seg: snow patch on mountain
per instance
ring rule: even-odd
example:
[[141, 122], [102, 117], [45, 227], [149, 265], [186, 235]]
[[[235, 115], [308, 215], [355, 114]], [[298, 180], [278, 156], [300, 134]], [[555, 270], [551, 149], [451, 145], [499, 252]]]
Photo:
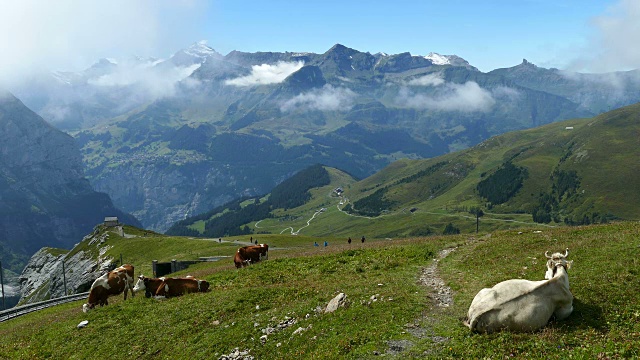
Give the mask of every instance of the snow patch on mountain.
[[424, 56], [424, 58], [429, 60], [435, 65], [447, 65], [451, 64], [451, 63], [448, 57], [439, 54], [434, 52], [430, 52], [428, 55]]
[[194, 57], [203, 59], [210, 56], [217, 54], [217, 52], [207, 45], [207, 40], [202, 40], [195, 43], [185, 50], [184, 51], [186, 54]]

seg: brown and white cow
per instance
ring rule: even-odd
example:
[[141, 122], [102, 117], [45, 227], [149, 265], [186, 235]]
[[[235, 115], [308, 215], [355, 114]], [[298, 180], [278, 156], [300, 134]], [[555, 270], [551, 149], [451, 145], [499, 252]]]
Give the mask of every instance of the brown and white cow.
[[244, 267], [248, 265], [248, 261], [243, 258], [240, 253], [240, 250], [239, 250], [235, 253], [234, 258], [234, 260], [233, 260], [236, 267], [236, 268], [240, 269], [238, 268]]
[[268, 244], [260, 244], [258, 245], [246, 246], [238, 249], [234, 257], [234, 263], [237, 268], [243, 267], [251, 264], [256, 263], [264, 259], [268, 259]]
[[140, 275], [133, 289], [134, 293], [136, 293], [145, 290], [145, 297], [149, 298], [154, 295], [160, 285], [164, 281], [165, 277], [155, 278], [150, 278], [143, 276], [145, 275]]
[[144, 290], [146, 297], [165, 297], [178, 296], [185, 293], [198, 292], [206, 292], [209, 288], [209, 283], [205, 280], [199, 280], [190, 275], [183, 278], [168, 278], [164, 277], [158, 278], [148, 278], [141, 275], [133, 290], [136, 292]]
[[261, 254], [261, 259], [266, 260], [268, 259], [268, 252], [269, 248], [268, 244], [258, 244], [260, 245], [256, 245]]
[[88, 302], [83, 305], [83, 312], [88, 312], [88, 310], [92, 309], [97, 305], [108, 305], [108, 297], [111, 295], [118, 295], [124, 291], [124, 299], [127, 300], [127, 293], [130, 289], [132, 298], [134, 296], [133, 287], [134, 267], [129, 264], [125, 264], [103, 275], [94, 281], [89, 292]]

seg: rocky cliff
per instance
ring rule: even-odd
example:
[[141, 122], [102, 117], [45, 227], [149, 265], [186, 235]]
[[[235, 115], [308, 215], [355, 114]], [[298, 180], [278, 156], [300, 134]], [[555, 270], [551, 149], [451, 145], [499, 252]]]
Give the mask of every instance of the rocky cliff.
[[[21, 298], [19, 304], [21, 305], [59, 297], [66, 295], [84, 292], [89, 290], [94, 280], [111, 269], [115, 268], [115, 260], [104, 255], [109, 248], [106, 242], [111, 231], [122, 231], [121, 227], [108, 229], [103, 226], [99, 225], [70, 251], [52, 248], [43, 248], [32, 256], [19, 278]], [[63, 277], [63, 261], [65, 273]], [[65, 295], [65, 281], [67, 293]]]

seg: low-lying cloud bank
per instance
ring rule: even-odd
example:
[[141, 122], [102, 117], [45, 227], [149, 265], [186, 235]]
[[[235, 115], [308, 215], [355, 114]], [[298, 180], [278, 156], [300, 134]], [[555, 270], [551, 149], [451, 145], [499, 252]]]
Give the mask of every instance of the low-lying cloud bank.
[[[400, 106], [418, 109], [425, 109], [441, 111], [480, 112], [487, 112], [492, 108], [496, 101], [491, 92], [480, 87], [476, 82], [470, 81], [462, 84], [454, 83], [448, 83], [437, 74], [429, 74], [418, 78], [410, 80], [407, 85], [402, 87], [396, 99], [396, 104]], [[415, 92], [409, 86], [433, 87], [433, 91], [428, 94]]]
[[163, 68], [152, 67], [153, 63], [129, 64], [125, 64], [119, 63], [115, 71], [95, 78], [89, 79], [88, 84], [101, 87], [119, 87], [134, 86], [140, 89], [147, 96], [155, 100], [161, 98], [175, 95], [177, 83], [188, 78], [196, 69], [200, 67], [200, 63], [185, 67], [161, 67]]
[[300, 94], [284, 102], [280, 107], [281, 112], [304, 111], [347, 111], [351, 109], [357, 94], [347, 88], [341, 87], [337, 87], [327, 84], [319, 89], [315, 89], [305, 93]]
[[279, 83], [283, 81], [290, 75], [299, 70], [304, 66], [304, 62], [300, 61], [296, 62], [290, 62], [280, 61], [274, 65], [268, 64], [256, 65], [252, 66], [251, 74], [225, 81], [225, 84], [240, 87], [246, 87]]
[[444, 84], [445, 82], [439, 74], [429, 74], [410, 80], [407, 84], [411, 86], [436, 86]]

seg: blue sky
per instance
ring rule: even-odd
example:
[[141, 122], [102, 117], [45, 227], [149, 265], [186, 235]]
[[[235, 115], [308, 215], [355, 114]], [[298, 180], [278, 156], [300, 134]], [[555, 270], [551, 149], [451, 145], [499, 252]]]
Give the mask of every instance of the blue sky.
[[224, 55], [232, 50], [248, 51], [305, 51], [322, 53], [337, 43], [362, 51], [394, 53], [409, 52], [415, 55], [425, 55], [430, 52], [460, 55], [482, 71], [518, 65], [524, 58], [540, 66], [588, 72], [640, 69], [640, 0], [439, 0], [351, 1], [347, 0], [297, 1], [271, 0], [266, 1], [232, 0], [207, 1], [199, 0], [64, 0], [50, 1], [28, 0], [2, 0], [0, 4], [0, 31], [5, 37], [0, 43], [0, 80], [9, 77], [23, 77], [34, 71], [48, 70], [81, 70], [103, 57], [150, 56], [164, 58], [194, 42], [206, 40], [211, 47]]
[[409, 51], [413, 54], [426, 54], [432, 51], [442, 54], [457, 54], [484, 71], [516, 65], [525, 58], [542, 66], [561, 66], [567, 63], [575, 49], [585, 46], [594, 29], [590, 21], [606, 12], [613, 2], [599, 1], [498, 0], [476, 1], [459, 0], [437, 1], [329, 1], [264, 1], [223, 1], [210, 6], [208, 12], [213, 20], [207, 26], [205, 36], [211, 46], [223, 54], [234, 49], [245, 51], [301, 51], [324, 52], [337, 42], [361, 51], [396, 53]]

